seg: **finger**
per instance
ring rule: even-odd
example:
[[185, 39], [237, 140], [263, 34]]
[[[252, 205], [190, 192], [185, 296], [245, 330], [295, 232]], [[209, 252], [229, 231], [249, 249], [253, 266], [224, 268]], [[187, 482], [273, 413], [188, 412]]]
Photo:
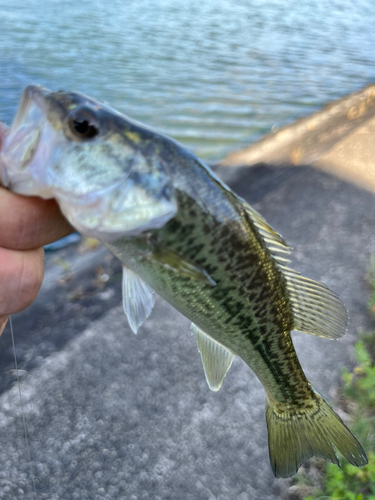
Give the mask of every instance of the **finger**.
[[63, 216], [57, 204], [54, 200], [45, 200], [35, 197], [25, 197], [12, 193], [5, 189], [0, 187], [0, 225], [1, 229], [0, 238], [0, 247], [22, 250], [26, 250], [40, 247], [53, 242], [73, 232], [74, 230]]
[[0, 318], [0, 336], [1, 336], [6, 326], [8, 320], [8, 316], [3, 316], [1, 317]]
[[0, 317], [16, 313], [28, 307], [36, 298], [43, 280], [44, 268], [44, 252], [42, 248], [26, 251], [16, 251], [0, 248], [0, 274], [1, 278], [0, 285]]

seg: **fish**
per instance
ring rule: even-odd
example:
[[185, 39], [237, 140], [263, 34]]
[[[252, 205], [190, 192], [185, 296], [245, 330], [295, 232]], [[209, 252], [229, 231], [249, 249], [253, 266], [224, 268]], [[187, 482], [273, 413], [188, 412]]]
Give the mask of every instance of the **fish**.
[[53, 92], [38, 85], [25, 87], [16, 117], [5, 140], [1, 154], [1, 177], [3, 185], [21, 195], [56, 199], [69, 223], [82, 234], [99, 239], [123, 264], [123, 308], [134, 334], [151, 313], [155, 302], [155, 292], [191, 321], [191, 331], [195, 336], [208, 386], [213, 391], [219, 390], [235, 357], [240, 356], [264, 386], [270, 463], [275, 477], [287, 477], [295, 473], [303, 462], [314, 455], [340, 465], [337, 450], [352, 464], [359, 467], [367, 464], [367, 458], [362, 446], [327, 401], [312, 386], [304, 374], [293, 345], [291, 331], [295, 330], [329, 339], [340, 339], [346, 331], [347, 312], [339, 297], [323, 284], [303, 276], [288, 266], [291, 249], [279, 233], [270, 226], [262, 216], [220, 180], [211, 169], [179, 143], [99, 102], [78, 92], [62, 91]]

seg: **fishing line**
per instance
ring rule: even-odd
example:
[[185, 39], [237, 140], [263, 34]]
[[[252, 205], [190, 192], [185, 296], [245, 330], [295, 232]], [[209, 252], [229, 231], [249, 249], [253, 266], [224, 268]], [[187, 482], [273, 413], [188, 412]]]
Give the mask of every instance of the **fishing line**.
[[27, 429], [22, 396], [20, 381], [16, 356], [13, 327], [12, 321], [12, 317], [9, 315], [9, 322], [11, 334], [12, 342], [14, 357], [15, 368], [20, 400], [22, 416], [24, 432], [26, 443], [27, 452], [29, 464], [31, 478], [33, 486], [35, 497], [37, 500], [37, 494], [31, 458], [30, 449], [28, 441]]

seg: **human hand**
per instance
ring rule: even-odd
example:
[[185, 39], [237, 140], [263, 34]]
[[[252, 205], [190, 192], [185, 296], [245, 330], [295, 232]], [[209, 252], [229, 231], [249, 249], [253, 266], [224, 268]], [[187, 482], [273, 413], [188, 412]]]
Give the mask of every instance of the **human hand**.
[[[71, 233], [73, 229], [62, 215], [58, 206], [54, 200], [44, 200], [34, 197], [25, 197], [12, 193], [6, 189], [2, 188], [0, 178], [0, 336], [4, 330], [9, 315], [19, 312], [29, 306], [35, 299], [42, 284], [44, 271], [44, 253], [43, 246], [59, 239]], [[2, 143], [8, 132], [7, 126], [0, 122], [0, 152]], [[1, 157], [0, 159], [0, 172], [1, 170]]]

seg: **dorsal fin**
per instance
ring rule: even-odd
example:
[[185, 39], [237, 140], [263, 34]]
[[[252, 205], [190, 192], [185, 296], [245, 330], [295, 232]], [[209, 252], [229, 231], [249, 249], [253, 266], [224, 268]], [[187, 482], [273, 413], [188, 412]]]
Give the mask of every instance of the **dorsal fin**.
[[293, 313], [294, 329], [306, 333], [324, 337], [330, 339], [339, 339], [345, 334], [347, 325], [348, 318], [346, 309], [339, 297], [322, 283], [304, 277], [292, 269], [284, 266], [279, 266], [286, 280]]
[[154, 292], [152, 288], [146, 283], [135, 273], [123, 265], [123, 280], [122, 284], [123, 298], [123, 307], [132, 331], [136, 334], [138, 329], [151, 313], [155, 303]]
[[256, 227], [267, 247], [278, 264], [283, 265], [287, 264], [291, 261], [285, 257], [291, 253], [292, 249], [285, 241], [281, 235], [270, 226], [262, 216], [242, 199], [238, 198], [246, 215]]
[[284, 240], [263, 218], [260, 214], [247, 204], [244, 200], [240, 199], [244, 210], [246, 214], [257, 228], [270, 252], [276, 261], [279, 268], [285, 277], [292, 309], [294, 329], [308, 334], [320, 336], [330, 339], [337, 339], [345, 335], [348, 318], [346, 308], [338, 296], [321, 283], [304, 277], [292, 269], [285, 266], [291, 261], [279, 255], [280, 253], [286, 255], [291, 254], [292, 248], [287, 245]]
[[269, 238], [270, 242], [277, 243], [283, 247], [288, 250], [288, 254], [291, 250], [291, 249], [286, 243], [282, 236], [270, 226], [264, 218], [258, 212], [245, 202], [243, 202], [243, 207], [248, 216], [249, 216], [260, 232], [264, 238]]
[[195, 335], [198, 348], [200, 354], [206, 378], [209, 388], [213, 391], [217, 391], [219, 390], [228, 371], [236, 355], [216, 341], [193, 323], [191, 325], [191, 330]]

